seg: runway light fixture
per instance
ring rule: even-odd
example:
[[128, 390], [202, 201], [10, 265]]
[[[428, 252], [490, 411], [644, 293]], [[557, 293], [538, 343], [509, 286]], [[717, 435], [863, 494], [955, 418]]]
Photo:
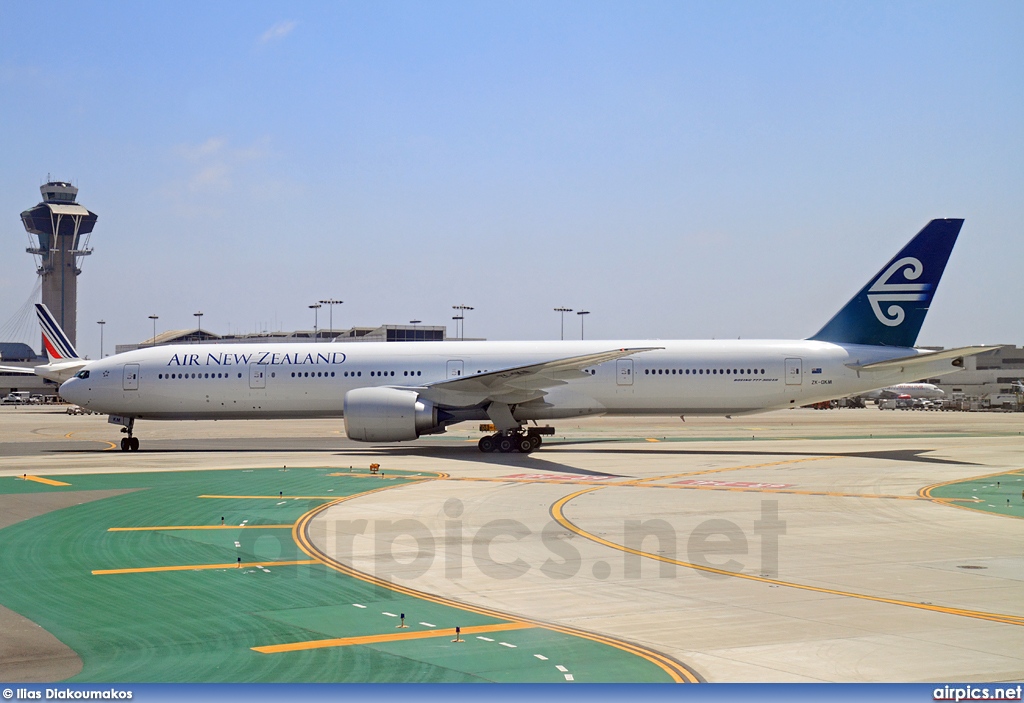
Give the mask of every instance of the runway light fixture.
[[565, 307], [557, 307], [552, 310], [560, 313], [561, 321], [561, 333], [560, 338], [564, 341], [564, 314], [567, 312], [573, 312], [573, 309]]

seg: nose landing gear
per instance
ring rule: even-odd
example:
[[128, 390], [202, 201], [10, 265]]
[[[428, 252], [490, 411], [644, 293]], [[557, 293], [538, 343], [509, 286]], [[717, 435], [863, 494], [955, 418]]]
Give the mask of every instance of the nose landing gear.
[[121, 451], [138, 451], [140, 446], [139, 439], [133, 436], [134, 418], [129, 418], [126, 425], [121, 428], [121, 433], [127, 433], [128, 436], [121, 439], [120, 445]]
[[478, 447], [482, 452], [488, 453], [496, 451], [503, 453], [517, 452], [526, 454], [534, 451], [542, 445], [542, 435], [554, 435], [554, 427], [533, 427], [524, 430], [523, 428], [506, 432], [501, 432], [486, 436], [479, 440]]

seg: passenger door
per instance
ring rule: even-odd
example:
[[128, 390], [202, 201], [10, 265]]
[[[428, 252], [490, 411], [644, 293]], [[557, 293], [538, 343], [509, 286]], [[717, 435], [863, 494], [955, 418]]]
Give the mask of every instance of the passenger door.
[[786, 370], [785, 381], [786, 385], [802, 385], [802, 360], [799, 358], [788, 358], [785, 360]]
[[266, 374], [267, 364], [249, 364], [249, 381], [250, 389], [265, 389], [266, 385]]
[[633, 386], [633, 359], [618, 359], [616, 362], [616, 377], [618, 386]]
[[138, 390], [139, 386], [139, 382], [140, 364], [126, 364], [123, 373], [123, 390], [127, 391], [132, 390]]

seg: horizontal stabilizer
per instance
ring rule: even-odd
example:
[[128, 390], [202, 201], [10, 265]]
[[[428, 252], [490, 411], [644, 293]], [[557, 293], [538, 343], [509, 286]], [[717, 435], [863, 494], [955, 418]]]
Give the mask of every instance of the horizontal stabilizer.
[[23, 375], [28, 375], [30, 376], [35, 375], [35, 371], [31, 368], [18, 367], [0, 366], [0, 371], [7, 373]]
[[950, 360], [951, 371], [963, 364], [951, 363], [956, 360], [1001, 348], [998, 344], [997, 346], [973, 346], [956, 348], [934, 352], [929, 352], [888, 360], [860, 365], [848, 364], [848, 367], [857, 371], [868, 372], [879, 372], [900, 371], [917, 367], [933, 366], [937, 361]]

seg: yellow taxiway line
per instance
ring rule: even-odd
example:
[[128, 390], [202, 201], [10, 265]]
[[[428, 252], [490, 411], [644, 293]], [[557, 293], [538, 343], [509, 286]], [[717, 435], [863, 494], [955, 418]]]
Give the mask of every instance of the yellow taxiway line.
[[829, 455], [823, 455], [821, 456], [806, 457], [795, 459], [791, 459], [772, 462], [731, 467], [724, 467], [657, 476], [635, 480], [634, 483], [641, 484], [657, 481], [662, 481], [674, 478], [681, 478], [716, 473], [771, 467], [813, 461], [817, 461], [841, 457]]
[[269, 561], [234, 563], [187, 565], [129, 568], [122, 569], [92, 570], [92, 575], [111, 575], [179, 571], [208, 570], [279, 566], [306, 565], [318, 564], [318, 560], [293, 560], [291, 561]]
[[[567, 626], [563, 626], [525, 618], [515, 618], [502, 612], [453, 600], [400, 585], [352, 568], [330, 557], [317, 549], [308, 538], [309, 523], [320, 513], [349, 500], [396, 487], [402, 484], [392, 484], [361, 493], [337, 498], [333, 501], [312, 509], [298, 520], [292, 530], [293, 539], [302, 551], [329, 568], [362, 581], [408, 596], [462, 610], [500, 619], [523, 623], [527, 625], [585, 639], [610, 646], [643, 658], [662, 669], [676, 683], [698, 683], [701, 679], [683, 664], [665, 655], [640, 645]], [[438, 478], [448, 478], [448, 474], [443, 474]]]
[[1024, 616], [985, 612], [896, 599], [826, 588], [737, 572], [683, 561], [617, 544], [585, 530], [569, 520], [564, 514], [563, 508], [570, 501], [586, 493], [598, 490], [605, 486], [593, 486], [568, 495], [555, 502], [551, 508], [551, 514], [554, 520], [570, 531], [594, 542], [616, 550], [700, 571], [778, 586], [819, 593], [906, 607], [946, 614], [968, 617], [1013, 625], [1024, 626]]
[[108, 528], [108, 532], [158, 531], [181, 530], [215, 530], [238, 529], [251, 529], [255, 528], [272, 529], [291, 529], [293, 524], [275, 524], [265, 525], [257, 524], [235, 525], [227, 524], [225, 525], [183, 526], [156, 526], [134, 527], [114, 527]]
[[[454, 628], [440, 629], [340, 638], [306, 641], [284, 644], [252, 647], [251, 649], [260, 653], [269, 654], [333, 647], [360, 645], [455, 636]], [[470, 635], [533, 628], [532, 624], [521, 622], [509, 622], [492, 625], [474, 626], [461, 628], [461, 635]]]
[[[817, 491], [811, 490], [745, 486], [724, 486], [685, 484], [681, 485], [669, 484], [656, 484], [633, 482], [621, 483], [604, 484], [600, 487], [628, 487], [661, 488], [667, 489], [748, 492], [774, 494], [784, 494], [832, 497], [868, 498], [934, 502], [936, 500], [914, 495], [882, 494], [868, 494], [833, 491]], [[972, 500], [970, 499], [949, 499], [953, 500]]]
[[[342, 477], [380, 479], [387, 471], [383, 469], [377, 473], [361, 473], [337, 472], [326, 474], [329, 477]], [[387, 473], [388, 478], [410, 479], [415, 480], [432, 479], [437, 477], [431, 475], [426, 476], [420, 475], [420, 476], [391, 473]]]
[[25, 474], [21, 478], [24, 480], [31, 481], [53, 486], [67, 486], [71, 485], [70, 483], [49, 479], [43, 477], [33, 476]]

